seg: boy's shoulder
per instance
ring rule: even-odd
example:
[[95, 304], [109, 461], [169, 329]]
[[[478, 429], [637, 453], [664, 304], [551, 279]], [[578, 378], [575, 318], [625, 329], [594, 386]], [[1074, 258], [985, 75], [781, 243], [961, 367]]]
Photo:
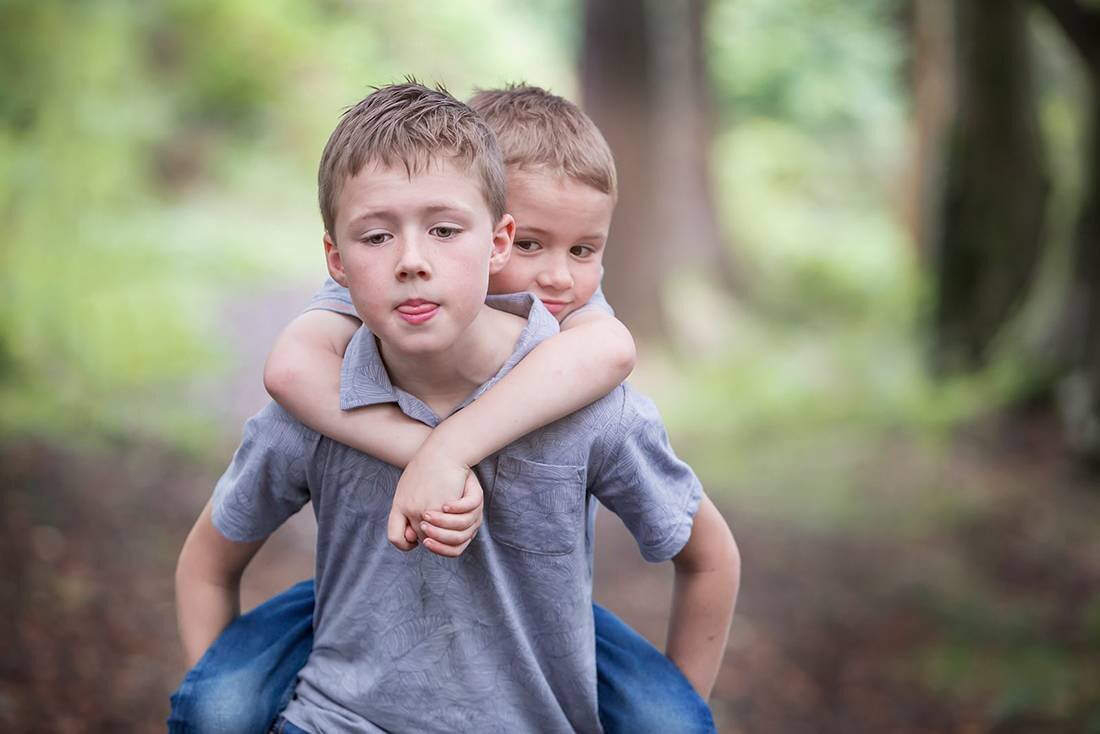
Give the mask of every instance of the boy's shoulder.
[[271, 401], [245, 422], [240, 448], [252, 451], [263, 450], [295, 456], [299, 456], [316, 448], [325, 437], [306, 426], [275, 402]]
[[504, 452], [549, 464], [587, 465], [589, 478], [599, 475], [598, 469], [621, 451], [628, 444], [652, 441], [659, 444], [662, 438], [667, 446], [663, 422], [653, 401], [635, 390], [628, 383], [623, 383], [606, 395], [576, 412], [533, 432], [511, 444]]
[[664, 424], [657, 407], [653, 400], [636, 390], [628, 383], [624, 382], [618, 386], [610, 393], [583, 410], [593, 410], [595, 422], [602, 423], [602, 436], [611, 443], [621, 441], [633, 433], [650, 430], [655, 427], [664, 428]]
[[664, 422], [654, 401], [624, 382], [599, 402], [606, 402], [604, 410], [613, 420], [606, 425], [601, 437], [602, 448], [608, 456], [621, 454], [625, 448], [642, 449], [642, 458], [659, 462], [666, 454], [670, 454], [669, 440]]

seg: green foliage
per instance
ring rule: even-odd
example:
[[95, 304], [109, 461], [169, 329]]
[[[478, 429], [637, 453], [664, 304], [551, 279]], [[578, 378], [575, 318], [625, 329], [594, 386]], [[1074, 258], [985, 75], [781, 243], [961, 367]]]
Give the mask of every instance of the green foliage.
[[712, 52], [712, 65], [722, 112], [730, 119], [739, 120], [761, 117], [785, 120], [803, 129], [865, 144], [875, 141], [875, 128], [893, 125], [900, 99], [890, 91], [899, 84], [904, 43], [902, 22], [903, 4], [897, 0], [861, 0], [853, 3], [836, 0], [791, 0], [779, 3], [762, 0], [719, 0], [713, 4], [708, 27]]
[[930, 651], [927, 658], [928, 674], [936, 687], [946, 693], [968, 700], [987, 698], [990, 719], [995, 722], [1008, 721], [1017, 716], [1040, 714], [1046, 716], [1065, 715], [1075, 700], [1087, 693], [1080, 689], [1088, 661], [1076, 659], [1072, 654], [1040, 643], [1020, 648], [977, 649], [972, 644], [961, 642], [940, 646]]
[[0, 433], [36, 431], [150, 431], [191, 444], [204, 432], [194, 418], [211, 407], [188, 403], [183, 393], [196, 376], [226, 367], [225, 305], [251, 298], [255, 284], [318, 283], [323, 274], [313, 180], [319, 150], [341, 111], [369, 88], [410, 75], [447, 84], [458, 94], [524, 77], [572, 94], [567, 47], [533, 9], [499, 1], [471, 7], [436, 3], [302, 3], [289, 0], [178, 0], [148, 4], [111, 0], [96, 3], [4, 1], [0, 8], [0, 152], [0, 211], [6, 215], [0, 253]]

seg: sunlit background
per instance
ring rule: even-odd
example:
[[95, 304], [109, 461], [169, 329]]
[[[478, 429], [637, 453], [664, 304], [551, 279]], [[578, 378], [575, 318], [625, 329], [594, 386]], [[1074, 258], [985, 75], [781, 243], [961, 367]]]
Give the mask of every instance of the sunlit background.
[[[1088, 2], [932, 0], [418, 1], [165, 0], [156, 3], [1, 0], [0, 17], [0, 458], [2, 554], [0, 724], [12, 729], [71, 732], [156, 730], [183, 670], [174, 629], [171, 574], [182, 539], [235, 446], [242, 421], [266, 401], [259, 370], [273, 338], [325, 277], [314, 177], [321, 148], [343, 109], [375, 86], [406, 77], [445, 84], [456, 96], [521, 80], [546, 87], [589, 108], [618, 155], [624, 196], [613, 227], [606, 284], [609, 299], [641, 341], [634, 383], [657, 400], [679, 453], [694, 466], [740, 541], [745, 568], [738, 613], [712, 705], [723, 732], [1100, 732], [1100, 499], [1089, 459], [1100, 436], [1084, 365], [1051, 357], [1065, 341], [1064, 305], [1082, 263], [1074, 253], [1090, 179], [1090, 75], [1048, 6], [1072, 7], [1100, 27]], [[1026, 280], [975, 356], [953, 334], [958, 312], [944, 306], [944, 253], [958, 247], [950, 217], [976, 199], [949, 195], [961, 169], [951, 122], [991, 104], [965, 66], [968, 23], [985, 12], [994, 23], [1018, 15], [1032, 110], [1045, 177], [1036, 209], [1042, 216]], [[668, 569], [645, 568], [622, 530], [603, 517], [595, 596], [660, 645], [664, 639], [670, 584]], [[244, 581], [251, 605], [312, 572], [309, 517], [279, 534]], [[645, 88], [613, 63], [637, 25]], [[1021, 207], [1010, 199], [981, 211], [988, 220], [1007, 218]], [[987, 293], [981, 265], [961, 291]], [[995, 237], [986, 264], [1002, 261]]]

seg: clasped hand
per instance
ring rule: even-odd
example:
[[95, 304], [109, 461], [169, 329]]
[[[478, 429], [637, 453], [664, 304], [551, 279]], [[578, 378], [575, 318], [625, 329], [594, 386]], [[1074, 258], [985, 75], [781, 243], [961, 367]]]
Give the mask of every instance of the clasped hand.
[[421, 543], [429, 550], [441, 556], [458, 557], [468, 546], [482, 524], [484, 492], [476, 475], [469, 467], [450, 459], [441, 452], [426, 446], [408, 464], [397, 485], [387, 527], [387, 535], [390, 542], [403, 551], [411, 550]]

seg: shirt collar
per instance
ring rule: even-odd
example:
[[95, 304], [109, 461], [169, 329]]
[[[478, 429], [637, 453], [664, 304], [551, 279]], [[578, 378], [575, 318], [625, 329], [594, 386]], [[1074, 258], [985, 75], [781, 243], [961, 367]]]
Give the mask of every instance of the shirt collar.
[[[344, 410], [385, 403], [396, 403], [404, 413], [433, 427], [441, 420], [419, 399], [393, 385], [384, 364], [374, 335], [364, 326], [357, 331], [346, 349], [341, 373], [340, 396], [340, 407]], [[538, 344], [559, 331], [558, 323], [536, 296], [529, 293], [488, 296], [485, 303], [491, 307], [526, 318], [527, 322], [517, 341], [512, 354], [504, 363], [495, 375], [472, 392], [455, 410], [464, 407], [493, 386]]]

